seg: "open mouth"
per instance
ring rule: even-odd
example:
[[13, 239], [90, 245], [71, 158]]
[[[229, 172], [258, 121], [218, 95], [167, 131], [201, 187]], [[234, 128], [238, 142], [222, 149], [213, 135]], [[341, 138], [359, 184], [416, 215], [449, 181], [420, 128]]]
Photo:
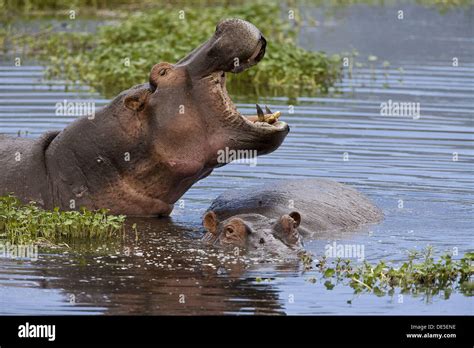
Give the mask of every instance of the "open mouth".
[[[176, 63], [175, 67], [185, 66], [190, 77], [206, 85], [203, 89], [210, 98], [216, 112], [222, 115], [222, 120], [226, 121], [226, 127], [231, 127], [238, 131], [246, 132], [248, 136], [243, 136], [239, 139], [240, 143], [248, 147], [252, 146], [258, 151], [260, 155], [269, 153], [276, 149], [281, 144], [289, 130], [288, 124], [280, 120], [281, 112], [277, 111], [272, 111], [267, 107], [256, 106], [256, 115], [243, 115], [239, 112], [229, 96], [226, 87], [226, 72], [238, 74], [259, 63], [265, 55], [267, 42], [258, 29], [250, 23], [239, 19], [229, 19], [220, 22], [217, 26], [214, 36]], [[236, 59], [239, 64], [235, 65]]]
[[220, 97], [224, 106], [224, 114], [225, 118], [233, 122], [250, 129], [265, 133], [284, 132], [289, 132], [289, 127], [287, 123], [280, 120], [281, 112], [279, 111], [271, 111], [269, 107], [265, 106], [263, 109], [256, 103], [256, 114], [250, 115], [244, 115], [240, 113], [228, 94], [226, 87], [226, 76], [224, 71], [218, 71], [211, 74], [211, 77], [215, 83], [216, 89], [215, 91]]

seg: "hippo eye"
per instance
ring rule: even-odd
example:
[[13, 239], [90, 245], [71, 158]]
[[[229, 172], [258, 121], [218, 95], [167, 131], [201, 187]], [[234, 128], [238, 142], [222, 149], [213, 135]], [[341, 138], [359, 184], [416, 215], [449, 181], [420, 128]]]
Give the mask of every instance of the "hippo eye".
[[229, 227], [226, 228], [226, 233], [231, 234], [233, 234], [234, 231], [233, 228]]
[[167, 69], [163, 69], [159, 71], [159, 75], [162, 76], [163, 76], [167, 73]]
[[260, 244], [264, 244], [265, 242], [265, 241], [262, 237], [259, 241]]

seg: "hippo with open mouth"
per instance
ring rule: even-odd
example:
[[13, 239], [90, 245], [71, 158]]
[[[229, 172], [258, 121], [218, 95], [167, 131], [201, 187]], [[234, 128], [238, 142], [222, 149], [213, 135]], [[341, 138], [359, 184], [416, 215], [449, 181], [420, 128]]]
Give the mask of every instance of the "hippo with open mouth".
[[203, 225], [207, 232], [203, 238], [205, 242], [220, 246], [241, 247], [248, 251], [263, 250], [271, 254], [287, 254], [301, 251], [303, 246], [303, 238], [333, 238], [346, 235], [350, 232], [359, 229], [362, 225], [377, 223], [383, 219], [383, 212], [377, 207], [365, 196], [356, 190], [346, 185], [327, 179], [305, 179], [303, 180], [288, 180], [278, 181], [255, 188], [227, 190], [214, 200], [203, 217]]
[[239, 73], [256, 64], [265, 56], [266, 39], [253, 24], [239, 19], [227, 19], [219, 23], [213, 36], [175, 64], [159, 63], [150, 70], [149, 82], [124, 91], [93, 117], [80, 117], [62, 131], [50, 132], [35, 140], [0, 136], [0, 196], [11, 192], [23, 201], [35, 201], [47, 209], [56, 207], [67, 210], [85, 206], [90, 209], [107, 208], [113, 213], [142, 216], [170, 215], [175, 202], [196, 182], [208, 176], [214, 168], [225, 165], [218, 157], [219, 150], [248, 150], [258, 155], [268, 154], [277, 149], [290, 131], [288, 125], [278, 119], [279, 113], [263, 112], [259, 107], [255, 116], [242, 116], [226, 92], [226, 72]]

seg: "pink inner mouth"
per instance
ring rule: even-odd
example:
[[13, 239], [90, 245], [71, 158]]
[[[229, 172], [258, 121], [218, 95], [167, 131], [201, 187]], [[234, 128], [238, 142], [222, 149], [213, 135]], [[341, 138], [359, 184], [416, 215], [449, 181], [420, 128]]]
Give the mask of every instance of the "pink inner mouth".
[[257, 108], [257, 114], [251, 115], [242, 115], [232, 101], [226, 89], [226, 73], [223, 71], [219, 71], [210, 75], [210, 78], [214, 79], [216, 87], [215, 93], [217, 93], [221, 98], [224, 105], [225, 113], [225, 117], [233, 122], [239, 123], [243, 126], [249, 126], [256, 130], [260, 130], [266, 132], [271, 132], [280, 131], [286, 129], [287, 125], [285, 122], [279, 120], [280, 112], [271, 112], [267, 107], [265, 111], [261, 110], [261, 113]]

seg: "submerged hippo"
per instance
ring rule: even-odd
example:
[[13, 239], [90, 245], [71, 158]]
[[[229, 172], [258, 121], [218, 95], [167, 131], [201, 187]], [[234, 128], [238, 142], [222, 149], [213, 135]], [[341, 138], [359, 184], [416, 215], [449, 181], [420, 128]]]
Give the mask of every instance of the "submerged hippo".
[[345, 233], [352, 231], [365, 224], [378, 222], [382, 220], [383, 214], [368, 198], [349, 186], [325, 179], [307, 179], [299, 180], [277, 181], [259, 188], [253, 188], [238, 190], [228, 190], [215, 199], [203, 217], [203, 224], [207, 232], [203, 237], [204, 241], [217, 245], [243, 247], [248, 250], [255, 250], [264, 249], [271, 253], [280, 253], [284, 250], [301, 250], [303, 237], [323, 238], [332, 237], [337, 233]]
[[294, 211], [275, 218], [270, 218], [262, 214], [237, 214], [226, 219], [220, 220], [214, 211], [208, 211], [203, 218], [203, 224], [207, 231], [203, 238], [205, 242], [224, 247], [237, 247], [252, 251], [260, 250], [266, 253], [277, 255], [281, 255], [290, 250], [297, 252], [303, 251], [303, 240], [301, 235], [297, 228], [300, 224], [301, 218], [300, 214]]
[[278, 120], [279, 113], [268, 115], [259, 108], [256, 116], [245, 117], [239, 113], [226, 92], [226, 72], [239, 73], [259, 62], [265, 55], [266, 40], [257, 28], [248, 22], [236, 18], [219, 22], [213, 36], [175, 64], [159, 63], [152, 68], [148, 83], [136, 86], [122, 93], [93, 117], [80, 117], [62, 131], [49, 132], [36, 140], [0, 137], [0, 196], [11, 192], [24, 201], [36, 201], [45, 208], [74, 209], [83, 206], [90, 209], [107, 208], [113, 213], [144, 216], [169, 215], [175, 202], [197, 181], [209, 175], [213, 169], [226, 164], [218, 159], [220, 150], [253, 150], [258, 155], [268, 154], [278, 148], [289, 131], [288, 124]]

